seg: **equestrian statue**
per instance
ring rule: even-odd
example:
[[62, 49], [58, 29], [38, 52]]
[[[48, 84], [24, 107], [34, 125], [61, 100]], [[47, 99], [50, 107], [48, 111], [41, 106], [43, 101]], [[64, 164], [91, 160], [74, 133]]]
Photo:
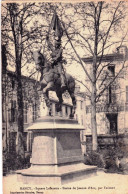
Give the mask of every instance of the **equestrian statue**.
[[46, 104], [49, 109], [49, 115], [51, 115], [51, 105], [49, 97], [49, 91], [55, 91], [59, 101], [57, 105], [57, 112], [61, 111], [63, 101], [62, 94], [67, 90], [72, 100], [73, 107], [70, 116], [72, 118], [74, 117], [76, 106], [76, 101], [74, 93], [75, 87], [75, 81], [73, 77], [69, 74], [65, 73], [64, 69], [63, 68], [63, 63], [65, 63], [65, 61], [62, 56], [61, 39], [63, 33], [62, 30], [58, 16], [57, 17], [56, 12], [53, 16], [51, 24], [51, 29], [53, 29], [52, 37], [53, 36], [54, 37], [54, 41], [50, 41], [49, 33], [46, 38], [46, 39], [48, 46], [49, 51], [50, 49], [51, 57], [51, 61], [48, 61], [44, 55], [38, 50], [33, 52], [33, 57], [36, 65], [36, 69], [41, 73], [40, 81], [41, 85], [41, 89], [43, 92]]
[[61, 109], [63, 101], [62, 94], [67, 90], [72, 100], [73, 107], [72, 112], [70, 116], [71, 118], [74, 117], [76, 106], [76, 101], [74, 93], [75, 87], [75, 81], [73, 77], [69, 74], [65, 73], [64, 78], [65, 87], [60, 87], [62, 86], [61, 82], [61, 78], [56, 66], [55, 65], [53, 69], [51, 66], [47, 61], [43, 54], [42, 55], [40, 51], [34, 51], [33, 53], [34, 61], [35, 59], [36, 68], [41, 74], [40, 80], [41, 88], [42, 89], [46, 104], [49, 109], [49, 116], [51, 113], [51, 105], [49, 97], [49, 91], [55, 91], [57, 96], [59, 100], [57, 108], [58, 113]]

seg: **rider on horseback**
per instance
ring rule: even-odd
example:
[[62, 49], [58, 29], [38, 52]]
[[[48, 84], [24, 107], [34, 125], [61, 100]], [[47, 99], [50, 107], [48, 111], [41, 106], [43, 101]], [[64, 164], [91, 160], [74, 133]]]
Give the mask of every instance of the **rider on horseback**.
[[63, 72], [63, 68], [62, 64], [64, 61], [62, 58], [62, 53], [61, 42], [61, 38], [57, 36], [55, 36], [55, 41], [54, 46], [50, 41], [48, 35], [46, 39], [47, 39], [48, 46], [52, 52], [51, 54], [52, 60], [52, 67], [54, 68], [55, 65], [57, 69], [57, 70], [60, 75], [61, 83], [61, 89], [64, 90], [65, 90], [66, 87], [65, 82], [65, 78]]

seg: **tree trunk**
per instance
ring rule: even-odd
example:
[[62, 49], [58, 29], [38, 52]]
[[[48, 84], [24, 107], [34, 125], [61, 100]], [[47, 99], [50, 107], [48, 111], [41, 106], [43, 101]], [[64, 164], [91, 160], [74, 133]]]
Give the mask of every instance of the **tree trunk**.
[[21, 78], [18, 78], [17, 80], [18, 84], [17, 89], [17, 96], [18, 112], [18, 125], [17, 140], [17, 145], [16, 150], [18, 155], [20, 155], [23, 159], [24, 157], [24, 147], [23, 134], [24, 128], [23, 123], [24, 125], [23, 118], [23, 102], [22, 91], [22, 87]]
[[24, 151], [24, 144], [23, 137], [23, 133], [18, 131], [17, 133], [16, 142], [16, 151], [17, 155], [19, 155], [23, 160], [25, 156]]
[[19, 50], [17, 48], [16, 51], [16, 68], [17, 84], [17, 96], [18, 112], [18, 116], [17, 114], [18, 120], [18, 126], [17, 139], [17, 143], [16, 148], [17, 154], [21, 156], [21, 158], [24, 158], [24, 143], [23, 139], [24, 125], [23, 110], [23, 100], [22, 87], [21, 72], [21, 59], [19, 54]]
[[92, 88], [91, 104], [91, 121], [92, 135], [92, 149], [93, 151], [97, 151], [98, 144], [97, 141], [97, 129], [96, 114], [96, 104], [95, 100], [96, 94], [96, 88], [94, 84]]
[[95, 151], [97, 150], [98, 143], [97, 142], [97, 129], [96, 114], [96, 59], [95, 55], [93, 59], [93, 63], [92, 78], [92, 86], [91, 101], [91, 120], [92, 136], [92, 150]]
[[95, 33], [94, 50], [93, 59], [92, 76], [92, 86], [91, 103], [91, 119], [92, 135], [92, 149], [93, 151], [97, 151], [98, 146], [97, 137], [97, 130], [96, 113], [96, 90], [97, 92], [96, 85], [96, 79], [97, 63], [97, 55], [98, 39], [99, 23], [99, 15], [100, 11], [98, 14], [97, 8], [96, 6], [95, 11]]

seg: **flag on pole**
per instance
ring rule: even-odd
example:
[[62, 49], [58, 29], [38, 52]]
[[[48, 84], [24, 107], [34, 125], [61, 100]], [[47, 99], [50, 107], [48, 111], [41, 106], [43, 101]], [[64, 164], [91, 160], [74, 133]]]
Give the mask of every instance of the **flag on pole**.
[[50, 28], [55, 31], [55, 35], [59, 38], [61, 38], [63, 34], [63, 29], [60, 22], [60, 21], [58, 16], [55, 12], [52, 18], [51, 25], [51, 27]]

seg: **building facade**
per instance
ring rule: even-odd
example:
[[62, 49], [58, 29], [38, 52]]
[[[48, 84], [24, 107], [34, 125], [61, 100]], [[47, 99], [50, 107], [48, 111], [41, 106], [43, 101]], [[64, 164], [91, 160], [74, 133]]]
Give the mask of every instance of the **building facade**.
[[[104, 77], [105, 79], [103, 88], [104, 86], [105, 88], [105, 84], [110, 83], [102, 95], [99, 101], [97, 102], [96, 107], [96, 113], [97, 129], [98, 137], [104, 141], [110, 142], [110, 144], [112, 140], [110, 137], [121, 136], [119, 137], [124, 137], [124, 135], [128, 136], [128, 50], [126, 46], [123, 46], [118, 48], [117, 52], [109, 55], [104, 55], [102, 58], [102, 67], [104, 66], [103, 74], [104, 74], [100, 81], [97, 81], [97, 88], [101, 86], [102, 88], [102, 84]], [[89, 100], [86, 100], [86, 115], [85, 128], [86, 138], [92, 137], [91, 136], [91, 105]], [[91, 60], [94, 60], [90, 57], [91, 58], [84, 58], [83, 60], [87, 65], [91, 65], [93, 61]], [[98, 61], [100, 60], [99, 58]]]

